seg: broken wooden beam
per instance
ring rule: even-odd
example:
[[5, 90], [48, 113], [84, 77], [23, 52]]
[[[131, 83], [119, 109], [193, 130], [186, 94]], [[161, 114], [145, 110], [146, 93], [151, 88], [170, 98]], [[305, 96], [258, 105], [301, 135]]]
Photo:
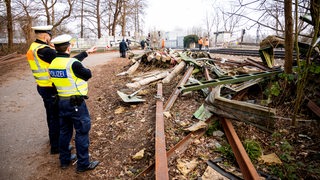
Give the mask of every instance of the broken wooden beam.
[[185, 68], [186, 64], [183, 60], [182, 62], [181, 62], [177, 65], [175, 67], [171, 73], [166, 77], [162, 80], [162, 83], [166, 84], [167, 83], [168, 83], [175, 77]]
[[129, 88], [133, 88], [133, 89], [137, 88], [141, 88], [141, 86], [146, 85], [152, 82], [156, 81], [160, 79], [162, 79], [168, 75], [169, 73], [170, 72], [167, 71], [163, 72], [159, 74], [155, 75], [151, 77], [149, 77], [145, 79], [143, 79], [139, 81], [132, 83], [128, 83], [125, 85]]
[[268, 132], [272, 132], [274, 128], [275, 118], [274, 119], [275, 114], [275, 110], [271, 108], [250, 103], [239, 101], [227, 99], [219, 96], [220, 94], [220, 89], [214, 92], [210, 93], [205, 102], [205, 106], [210, 112], [214, 113], [223, 117], [237, 120], [249, 123]]
[[[237, 162], [245, 179], [260, 179], [258, 174], [250, 159], [243, 146], [233, 126], [231, 121], [225, 118], [221, 118], [220, 120], [229, 143], [234, 153]], [[212, 88], [211, 92], [213, 92], [210, 94], [215, 96], [220, 95], [220, 86], [219, 86], [215, 88]], [[211, 80], [211, 77], [206, 72], [205, 75], [207, 80]], [[241, 93], [237, 95], [232, 98], [239, 98], [240, 95], [241, 97]]]
[[137, 61], [126, 71], [128, 75], [132, 75], [138, 68], [140, 64], [140, 61]]

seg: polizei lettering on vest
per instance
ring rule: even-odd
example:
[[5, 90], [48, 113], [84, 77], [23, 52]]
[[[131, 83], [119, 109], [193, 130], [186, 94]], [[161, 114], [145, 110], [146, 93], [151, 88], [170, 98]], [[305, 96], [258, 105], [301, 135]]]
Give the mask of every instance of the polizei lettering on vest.
[[67, 75], [66, 70], [51, 69], [48, 71], [50, 72], [50, 76], [54, 78], [67, 78]]

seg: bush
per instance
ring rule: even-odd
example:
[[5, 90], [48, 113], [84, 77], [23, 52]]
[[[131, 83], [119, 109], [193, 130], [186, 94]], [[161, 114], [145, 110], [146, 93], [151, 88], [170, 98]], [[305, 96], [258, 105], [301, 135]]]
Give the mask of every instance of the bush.
[[189, 47], [191, 43], [197, 43], [199, 38], [197, 35], [187, 35], [189, 36], [185, 36], [183, 40], [184, 42], [184, 48], [188, 48]]

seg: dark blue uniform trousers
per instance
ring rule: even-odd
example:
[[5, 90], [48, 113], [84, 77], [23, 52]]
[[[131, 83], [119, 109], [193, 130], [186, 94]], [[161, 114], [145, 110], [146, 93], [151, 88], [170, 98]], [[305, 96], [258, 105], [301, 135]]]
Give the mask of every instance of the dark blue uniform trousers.
[[69, 165], [70, 161], [71, 152], [68, 147], [72, 137], [73, 133], [73, 126], [76, 132], [75, 139], [76, 153], [78, 161], [77, 162], [77, 169], [84, 169], [89, 166], [90, 162], [89, 161], [89, 154], [88, 150], [89, 146], [89, 131], [91, 127], [90, 117], [85, 101], [83, 101], [80, 106], [75, 106], [71, 105], [69, 99], [60, 99], [59, 103], [60, 131], [60, 157], [59, 157], [61, 165]]
[[37, 90], [41, 97], [42, 97], [46, 111], [48, 130], [49, 128], [49, 137], [51, 148], [52, 149], [54, 149], [58, 150], [59, 146], [59, 136], [60, 132], [59, 121], [59, 111], [58, 102], [56, 98], [57, 92], [56, 88], [54, 87], [43, 87], [37, 86]]

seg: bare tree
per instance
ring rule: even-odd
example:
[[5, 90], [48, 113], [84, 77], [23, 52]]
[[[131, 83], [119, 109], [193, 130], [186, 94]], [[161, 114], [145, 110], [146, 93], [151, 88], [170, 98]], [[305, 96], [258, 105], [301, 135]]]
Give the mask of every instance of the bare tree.
[[144, 11], [143, 11], [146, 6], [145, 0], [134, 0], [132, 8], [134, 12], [133, 11], [133, 15], [134, 29], [135, 35], [140, 32], [142, 32], [141, 25], [143, 22], [142, 18], [140, 17], [143, 17], [144, 13]]
[[[233, 15], [244, 17], [243, 18], [249, 20], [247, 21], [253, 22], [249, 28], [259, 25], [262, 27], [272, 30], [279, 36], [283, 36], [285, 31], [284, 26], [285, 21], [284, 14], [284, 0], [257, 0], [245, 1], [247, 3], [243, 3], [244, 1], [238, 0], [238, 8]], [[299, 9], [299, 15], [304, 15], [309, 9], [310, 5], [310, 1], [300, 0], [298, 5]], [[300, 21], [299, 28], [298, 33], [299, 31], [299, 36], [303, 36], [310, 37], [310, 35], [301, 33], [304, 31], [309, 32], [310, 26]], [[256, 16], [251, 16], [247, 14], [243, 14], [239, 13], [241, 9], [246, 9]]]
[[234, 5], [231, 5], [230, 7], [230, 11], [224, 11], [224, 10], [220, 8], [220, 10], [222, 13], [222, 17], [224, 29], [225, 31], [230, 32], [232, 33], [236, 27], [240, 24], [240, 19], [241, 21], [242, 16], [239, 16], [243, 14], [243, 10], [241, 9], [236, 9]]
[[113, 17], [111, 27], [111, 35], [114, 36], [115, 36], [116, 28], [116, 27], [120, 13], [122, 9], [122, 1], [124, 0], [115, 0], [116, 2], [115, 1], [112, 11], [113, 9]]
[[285, 19], [285, 60], [284, 67], [285, 73], [290, 74], [292, 73], [293, 55], [293, 26], [292, 7], [292, 1], [290, 0], [286, 0], [284, 1]]
[[8, 40], [8, 49], [12, 49], [13, 45], [13, 21], [11, 9], [11, 0], [5, 0], [6, 10], [7, 20], [7, 24]]
[[33, 1], [20, 0], [16, 0], [12, 2], [12, 9], [14, 13], [13, 16], [13, 21], [17, 28], [15, 31], [21, 31], [24, 36], [26, 43], [26, 47], [27, 47], [31, 44], [34, 39], [33, 38], [33, 32], [31, 28], [34, 20], [38, 17], [39, 8], [37, 7]]
[[144, 2], [147, 0], [130, 0], [130, 4], [129, 5], [130, 7], [128, 11], [127, 10], [128, 21], [127, 23], [130, 28], [135, 31], [135, 36], [139, 34], [136, 33], [141, 33], [142, 35], [142, 25], [144, 21], [143, 19], [144, 15], [145, 15], [144, 10], [147, 6], [148, 5]]
[[126, 32], [127, 18], [127, 9], [128, 1], [126, 0], [122, 0], [122, 6], [121, 21], [120, 20], [121, 28], [121, 33], [123, 37], [126, 36]]
[[[71, 16], [73, 6], [76, 1], [77, 0], [66, 0], [63, 2], [59, 2], [60, 3], [64, 3], [62, 4], [67, 5], [65, 9], [62, 10], [62, 12], [56, 13], [55, 10], [55, 6], [58, 2], [57, 0], [41, 0], [41, 4], [42, 4], [44, 9], [43, 9], [45, 13], [45, 17], [48, 25], [53, 25], [54, 28], [59, 26], [66, 20]], [[54, 34], [56, 29], [54, 29]]]
[[212, 18], [211, 17], [208, 13], [207, 11], [205, 18], [206, 35], [206, 37], [207, 35], [209, 39], [211, 34], [212, 34], [212, 30], [214, 23], [214, 19]]

